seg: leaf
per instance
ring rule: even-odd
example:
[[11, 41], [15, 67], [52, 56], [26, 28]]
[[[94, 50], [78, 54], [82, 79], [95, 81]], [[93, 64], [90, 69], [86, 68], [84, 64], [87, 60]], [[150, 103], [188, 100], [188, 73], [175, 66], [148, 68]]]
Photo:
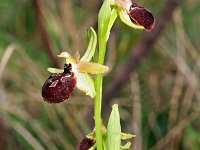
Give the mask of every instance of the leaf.
[[135, 135], [124, 133], [122, 131], [121, 135], [121, 139], [124, 140], [129, 139], [137, 136]]
[[89, 31], [88, 29], [89, 43], [87, 49], [84, 55], [80, 60], [80, 61], [84, 61], [89, 62], [93, 56], [94, 55], [97, 43], [97, 37], [96, 33], [92, 27], [90, 27]]
[[127, 15], [127, 11], [123, 9], [119, 8], [119, 10], [118, 10], [121, 21], [125, 23], [127, 25], [133, 28], [138, 29], [144, 29], [144, 27], [142, 26], [137, 25], [132, 22], [128, 14]]
[[92, 98], [94, 98], [96, 94], [96, 93], [93, 81], [87, 73], [78, 73], [76, 74], [77, 80], [77, 88], [79, 89], [88, 95]]
[[79, 72], [83, 73], [98, 74], [103, 73], [108, 71], [109, 69], [108, 67], [97, 63], [89, 62], [79, 62], [78, 67]]
[[64, 71], [64, 69], [51, 68], [48, 68], [47, 70], [52, 73], [63, 73]]
[[112, 111], [110, 116], [107, 129], [108, 129], [108, 137], [107, 142], [108, 150], [120, 150], [121, 142], [121, 130], [120, 119], [119, 115], [118, 106], [119, 105], [115, 104], [112, 107]]
[[121, 146], [121, 150], [129, 150], [131, 145], [131, 142], [127, 142], [124, 146]]

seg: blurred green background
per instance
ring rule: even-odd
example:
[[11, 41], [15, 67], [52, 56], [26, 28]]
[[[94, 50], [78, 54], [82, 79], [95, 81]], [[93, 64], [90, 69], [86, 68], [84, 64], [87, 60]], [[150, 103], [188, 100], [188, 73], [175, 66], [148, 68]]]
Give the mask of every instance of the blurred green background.
[[[43, 101], [41, 95], [41, 88], [49, 74], [46, 69], [50, 67], [62, 66], [63, 62], [55, 57], [62, 51], [66, 51], [73, 55], [78, 50], [82, 55], [86, 47], [86, 30], [91, 26], [97, 29], [97, 17], [102, 1], [85, 0], [2, 0], [0, 2], [0, 150], [42, 150], [46, 149], [53, 150], [73, 150], [84, 135], [90, 133], [93, 128], [93, 113], [92, 115], [93, 104], [92, 100], [83, 93], [76, 90], [68, 100], [60, 104], [52, 105]], [[136, 134], [136, 138], [132, 140], [133, 145], [131, 149], [143, 150], [156, 149], [171, 149], [196, 150], [200, 149], [200, 121], [199, 117], [200, 113], [200, 50], [199, 52], [200, 44], [200, 1], [196, 0], [183, 0], [180, 6], [174, 11], [172, 20], [154, 45], [150, 53], [141, 64], [138, 68], [135, 74], [131, 75], [129, 82], [124, 86], [114, 99], [107, 104], [110, 107], [114, 102], [119, 104], [121, 119], [122, 131]], [[112, 31], [109, 42], [106, 63], [110, 68], [110, 73], [105, 76], [105, 87], [109, 84], [119, 65], [124, 62], [129, 54], [130, 48], [133, 47], [137, 40], [144, 32], [132, 29], [123, 24], [117, 19]], [[158, 14], [163, 9], [164, 1], [152, 0], [139, 0], [139, 4], [148, 8], [154, 14]], [[103, 121], [106, 126], [108, 117], [104, 115]], [[110, 112], [101, 112], [104, 114], [109, 114]]]

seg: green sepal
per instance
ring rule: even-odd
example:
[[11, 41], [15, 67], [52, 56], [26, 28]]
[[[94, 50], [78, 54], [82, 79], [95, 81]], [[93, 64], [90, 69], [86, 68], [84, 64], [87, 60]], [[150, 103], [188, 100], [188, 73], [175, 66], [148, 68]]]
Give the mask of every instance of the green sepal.
[[126, 10], [122, 9], [123, 8], [118, 8], [118, 12], [121, 20], [123, 22], [127, 25], [133, 28], [138, 29], [144, 29], [144, 27], [142, 26], [137, 25], [132, 22]]
[[94, 98], [96, 94], [96, 93], [93, 80], [91, 78], [87, 73], [78, 73], [76, 74], [77, 80], [77, 88], [85, 93], [87, 94], [85, 95], [88, 95], [92, 98]]
[[112, 111], [110, 116], [107, 128], [108, 135], [107, 140], [107, 149], [110, 150], [120, 150], [121, 142], [121, 131], [120, 118], [118, 109], [118, 105], [116, 104], [115, 103], [112, 107]]
[[121, 150], [129, 150], [131, 145], [131, 142], [127, 142], [126, 144], [122, 146], [121, 144]]
[[84, 61], [89, 62], [93, 56], [95, 52], [97, 43], [97, 36], [95, 31], [91, 26], [90, 28], [87, 32], [88, 37], [89, 39], [89, 43], [86, 51], [84, 55], [80, 60], [80, 61]]

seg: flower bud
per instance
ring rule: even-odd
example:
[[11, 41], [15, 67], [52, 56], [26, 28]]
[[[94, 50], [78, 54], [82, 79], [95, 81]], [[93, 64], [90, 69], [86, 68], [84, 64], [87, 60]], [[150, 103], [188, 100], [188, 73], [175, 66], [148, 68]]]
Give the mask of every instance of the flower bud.
[[78, 145], [76, 150], [87, 150], [92, 147], [95, 143], [96, 142], [92, 139], [90, 139], [86, 137], [82, 139]]

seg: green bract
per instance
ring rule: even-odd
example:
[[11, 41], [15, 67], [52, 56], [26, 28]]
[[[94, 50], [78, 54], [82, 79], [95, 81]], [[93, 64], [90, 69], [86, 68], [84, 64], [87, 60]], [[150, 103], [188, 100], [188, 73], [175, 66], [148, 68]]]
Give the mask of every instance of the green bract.
[[106, 49], [106, 46], [108, 38], [110, 31], [108, 31], [108, 26], [111, 16], [111, 11], [110, 2], [109, 0], [105, 0], [99, 12], [98, 19], [98, 36], [99, 52], [99, 58], [98, 63], [103, 64], [104, 60], [105, 53]]
[[[130, 141], [129, 143], [128, 141], [125, 145], [121, 145], [121, 140], [128, 140], [136, 136], [134, 135], [121, 132], [120, 118], [118, 109], [118, 105], [116, 104], [115, 103], [112, 107], [112, 111], [110, 115], [109, 121], [107, 126], [107, 130], [106, 128], [103, 124], [101, 128], [101, 129], [103, 137], [103, 144], [104, 150], [129, 150], [131, 145]], [[96, 140], [96, 132], [94, 129], [93, 132], [92, 132], [85, 137], [95, 140]], [[94, 148], [96, 146], [95, 144]]]
[[121, 131], [120, 118], [119, 116], [118, 105], [116, 104], [112, 106], [112, 110], [109, 120], [107, 128], [108, 132], [107, 135], [108, 133], [107, 142], [107, 149], [110, 150], [120, 150], [121, 142]]
[[117, 10], [116, 9], [112, 9], [110, 17], [108, 24], [107, 31], [107, 35], [106, 36], [108, 40], [110, 33], [110, 31], [117, 17]]
[[110, 150], [119, 150], [123, 149], [124, 150], [128, 150], [130, 148], [131, 144], [132, 143], [128, 142], [123, 146], [121, 144], [121, 140], [125, 140], [135, 137], [135, 135], [125, 133], [121, 132], [120, 118], [118, 109], [118, 105], [116, 104], [115, 103], [112, 107], [112, 112], [111, 112], [107, 128], [107, 149]]

